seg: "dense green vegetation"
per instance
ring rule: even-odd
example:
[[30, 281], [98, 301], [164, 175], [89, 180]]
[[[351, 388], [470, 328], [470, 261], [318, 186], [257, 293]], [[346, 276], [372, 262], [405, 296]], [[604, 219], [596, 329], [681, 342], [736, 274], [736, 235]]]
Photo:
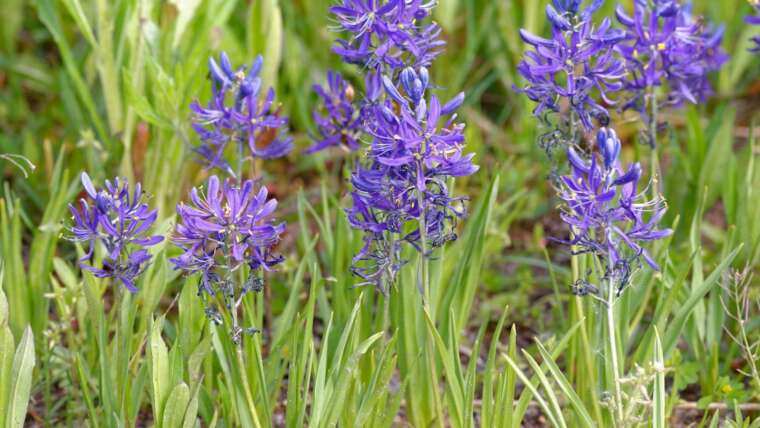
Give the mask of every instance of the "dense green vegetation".
[[[544, 2], [529, 0], [440, 0], [434, 17], [442, 25], [448, 46], [431, 71], [443, 99], [463, 90], [468, 94], [461, 112], [469, 148], [482, 170], [456, 182], [457, 193], [470, 195], [469, 217], [462, 222], [458, 240], [439, 251], [430, 263], [430, 302], [423, 306], [413, 265], [405, 268], [388, 298], [370, 288], [357, 288], [348, 267], [363, 242], [345, 219], [348, 170], [356, 157], [335, 150], [306, 156], [316, 99], [310, 85], [324, 82], [327, 69], [338, 69], [350, 80], [361, 82], [359, 69], [344, 65], [329, 49], [335, 36], [327, 10], [333, 0], [3, 0], [0, 4], [0, 168], [3, 185], [0, 191], [0, 426], [217, 426], [555, 426], [670, 426], [693, 422], [707, 426], [760, 426], [760, 304], [757, 270], [760, 259], [760, 154], [753, 125], [760, 102], [760, 57], [747, 52], [750, 37], [760, 32], [742, 21], [752, 10], [746, 0], [694, 1], [695, 12], [726, 26], [724, 47], [732, 59], [713, 77], [716, 94], [708, 103], [660, 112], [667, 127], [655, 152], [661, 163], [662, 190], [670, 208], [662, 222], [676, 232], [651, 248], [663, 271], [639, 270], [616, 307], [615, 327], [625, 406], [615, 410], [608, 404], [614, 388], [602, 308], [593, 298], [572, 295], [570, 288], [592, 261], [546, 239], [566, 235], [548, 180], [552, 167], [536, 140], [543, 131], [531, 114], [532, 104], [511, 88], [520, 81], [515, 68], [525, 48], [517, 31], [545, 32]], [[97, 183], [117, 175], [141, 182], [159, 213], [155, 233], [169, 234], [177, 222], [174, 206], [209, 175], [194, 160], [189, 104], [210, 96], [206, 60], [223, 49], [239, 64], [264, 55], [263, 81], [277, 90], [281, 111], [290, 116], [296, 148], [288, 157], [257, 164], [289, 227], [278, 248], [287, 260], [266, 277], [266, 292], [245, 298], [245, 320], [264, 329], [236, 347], [222, 329], [209, 323], [198, 295], [197, 277], [182, 277], [167, 260], [179, 253], [167, 240], [153, 248], [154, 260], [133, 293], [78, 269], [77, 260], [85, 249], [66, 239], [71, 220], [67, 205], [83, 193], [78, 174], [86, 170]], [[616, 116], [625, 159], [650, 163], [652, 150], [639, 142], [637, 122]]]

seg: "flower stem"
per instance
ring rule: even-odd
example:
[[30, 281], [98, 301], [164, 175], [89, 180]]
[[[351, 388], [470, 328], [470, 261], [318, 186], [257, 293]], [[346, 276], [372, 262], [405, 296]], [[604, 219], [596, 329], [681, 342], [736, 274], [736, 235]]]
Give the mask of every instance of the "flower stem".
[[620, 371], [618, 359], [616, 330], [615, 325], [614, 305], [616, 292], [614, 282], [611, 277], [608, 281], [608, 292], [606, 305], [607, 307], [607, 316], [609, 348], [609, 356], [612, 367], [613, 380], [615, 391], [615, 401], [614, 405], [615, 413], [615, 426], [621, 426], [623, 422], [623, 418], [622, 395], [620, 379]]
[[655, 88], [653, 87], [649, 91], [650, 113], [649, 121], [648, 125], [649, 129], [648, 129], [651, 147], [656, 149], [657, 145], [657, 138], [658, 106]]
[[382, 331], [388, 333], [391, 325], [390, 314], [390, 289], [386, 294], [381, 294], [383, 301], [383, 310]]
[[420, 231], [420, 241], [421, 249], [420, 253], [419, 278], [421, 282], [420, 289], [423, 294], [423, 303], [426, 308], [430, 309], [430, 295], [429, 270], [427, 254], [427, 241], [426, 212], [424, 206], [424, 198], [422, 192], [418, 192], [417, 198], [420, 211], [419, 225]]
[[649, 134], [651, 149], [651, 161], [653, 176], [653, 184], [652, 189], [655, 197], [663, 193], [660, 177], [660, 166], [657, 152], [658, 146], [657, 136], [658, 126], [658, 115], [659, 109], [655, 89], [652, 87], [650, 94], [650, 107]]

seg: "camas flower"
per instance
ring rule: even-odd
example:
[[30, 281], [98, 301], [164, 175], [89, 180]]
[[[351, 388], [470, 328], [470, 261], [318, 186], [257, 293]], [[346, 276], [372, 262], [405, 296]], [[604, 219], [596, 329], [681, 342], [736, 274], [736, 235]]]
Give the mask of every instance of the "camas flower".
[[[264, 284], [261, 271], [268, 271], [285, 260], [273, 252], [285, 229], [285, 223], [275, 223], [272, 217], [277, 206], [276, 199], [268, 199], [268, 190], [262, 186], [256, 192], [254, 182], [250, 180], [243, 182], [242, 186], [236, 186], [228, 179], [222, 184], [217, 176], [210, 176], [204, 195], [198, 188], [193, 188], [190, 195], [191, 205], [180, 203], [176, 208], [181, 221], [177, 226], [172, 241], [184, 252], [179, 256], [170, 260], [176, 268], [189, 274], [200, 273], [199, 293], [206, 303], [206, 313], [213, 322], [220, 324], [224, 323], [222, 313], [234, 314], [238, 311], [243, 299], [248, 293], [262, 291]], [[259, 330], [252, 327], [240, 327], [236, 316], [232, 316], [230, 331], [233, 342], [238, 343], [243, 333], [253, 333]], [[246, 275], [246, 281], [236, 281], [242, 275]], [[240, 272], [247, 267], [249, 272]]]
[[177, 226], [173, 242], [183, 250], [183, 254], [171, 260], [177, 268], [191, 273], [202, 272], [204, 280], [202, 282], [206, 291], [213, 295], [214, 291], [210, 279], [219, 277], [219, 270], [234, 271], [244, 264], [255, 270], [261, 268], [268, 270], [284, 260], [281, 256], [274, 255], [273, 248], [279, 241], [285, 227], [284, 223], [273, 224], [272, 218], [278, 202], [274, 199], [268, 199], [268, 190], [263, 186], [255, 193], [253, 180], [246, 181], [239, 187], [233, 185], [229, 179], [222, 184], [217, 176], [211, 176], [204, 196], [198, 188], [193, 188], [190, 194], [192, 205], [181, 203], [177, 206], [177, 212], [182, 221]]
[[230, 174], [235, 174], [227, 159], [229, 147], [235, 147], [237, 160], [242, 163], [246, 157], [269, 159], [281, 157], [292, 151], [292, 139], [287, 134], [288, 118], [280, 115], [274, 103], [275, 92], [271, 87], [264, 97], [260, 96], [262, 82], [259, 76], [263, 61], [262, 57], [258, 56], [249, 69], [244, 66], [234, 69], [225, 53], [221, 53], [219, 64], [213, 58], [209, 58], [209, 67], [212, 84], [212, 98], [205, 107], [196, 101], [191, 104], [194, 120], [193, 128], [201, 140], [201, 145], [194, 150], [209, 168], [219, 168]]
[[[400, 87], [396, 86], [387, 76], [383, 78], [384, 88], [389, 98], [373, 111], [373, 116], [367, 120], [368, 131], [373, 140], [368, 153], [369, 162], [366, 167], [358, 166], [352, 176], [352, 206], [347, 213], [351, 226], [365, 232], [365, 245], [354, 260], [354, 273], [385, 292], [398, 270], [406, 262], [400, 259], [401, 243], [408, 243], [425, 256], [432, 249], [456, 238], [455, 229], [456, 221], [466, 214], [463, 198], [452, 197], [446, 183], [449, 177], [469, 176], [479, 169], [472, 162], [473, 154], [464, 155], [464, 125], [456, 122], [455, 112], [464, 100], [462, 93], [443, 106], [436, 96], [425, 97], [429, 82], [427, 69], [421, 68], [417, 71], [410, 67], [400, 73]], [[424, 238], [431, 248], [423, 247], [422, 224], [424, 224]]]
[[567, 1], [555, 0], [554, 5], [547, 5], [546, 14], [552, 25], [552, 39], [538, 37], [521, 28], [520, 33], [522, 40], [532, 47], [517, 67], [518, 71], [528, 83], [522, 88], [516, 88], [537, 104], [533, 115], [540, 117], [547, 111], [561, 112], [561, 100], [567, 100], [571, 114], [577, 117], [587, 130], [593, 129], [592, 119], [596, 118], [606, 123], [608, 116], [606, 108], [595, 99], [596, 92], [607, 105], [615, 102], [607, 95], [623, 89], [620, 81], [625, 75], [624, 64], [615, 57], [613, 47], [625, 37], [621, 30], [611, 28], [611, 21], [606, 17], [597, 28], [592, 21], [592, 15], [601, 5], [602, 1], [596, 0], [579, 12], [580, 1]]
[[328, 87], [324, 88], [319, 85], [314, 85], [314, 91], [321, 97], [326, 115], [316, 110], [313, 115], [319, 135], [311, 137], [316, 141], [306, 152], [313, 153], [331, 147], [342, 147], [351, 151], [357, 150], [360, 146], [360, 138], [363, 128], [363, 121], [361, 110], [354, 104], [355, 92], [353, 87], [343, 79], [340, 73], [328, 72]]
[[343, 0], [341, 4], [331, 7], [330, 11], [335, 17], [338, 23], [337, 29], [348, 33], [348, 37], [337, 41], [334, 51], [348, 63], [361, 65], [380, 72], [387, 72], [391, 69], [400, 69], [407, 65], [428, 66], [438, 54], [443, 42], [438, 39], [441, 29], [436, 23], [420, 24], [428, 15], [435, 2], [426, 0]]
[[577, 248], [579, 253], [588, 252], [597, 255], [604, 265], [604, 277], [618, 280], [619, 292], [625, 286], [634, 266], [642, 259], [653, 269], [659, 271], [659, 267], [644, 246], [648, 242], [658, 240], [668, 236], [673, 232], [669, 229], [658, 229], [658, 224], [665, 212], [665, 202], [661, 199], [647, 200], [646, 191], [639, 192], [638, 188], [641, 177], [641, 168], [637, 162], [624, 169], [618, 159], [622, 146], [613, 129], [601, 128], [597, 135], [597, 154], [591, 154], [590, 159], [586, 160], [571, 147], [567, 150], [571, 174], [560, 178], [557, 192], [564, 203], [561, 216], [564, 222], [570, 226], [570, 239], [559, 241]]
[[629, 77], [626, 81], [626, 89], [634, 96], [623, 108], [637, 110], [645, 115], [646, 105], [644, 98], [648, 90], [667, 84], [669, 90], [666, 103], [670, 105], [680, 105], [686, 101], [696, 104], [705, 100], [712, 92], [708, 77], [710, 72], [719, 70], [728, 57], [720, 46], [723, 35], [723, 27], [714, 28], [692, 17], [689, 6], [683, 5], [674, 0], [656, 0], [652, 1], [635, 0], [633, 16], [628, 16], [620, 4], [616, 11], [618, 21], [627, 28], [626, 42], [618, 44], [616, 48], [625, 59]]
[[[151, 257], [146, 248], [157, 244], [163, 240], [163, 236], [147, 236], [147, 232], [156, 220], [157, 212], [144, 203], [141, 186], [138, 182], [131, 195], [126, 180], [115, 179], [113, 183], [107, 180], [104, 189], [97, 191], [88, 175], [84, 171], [81, 175], [81, 181], [92, 203], [80, 199], [80, 209], [69, 203], [69, 208], [73, 218], [70, 239], [76, 242], [86, 242], [90, 245], [87, 252], [79, 261], [80, 267], [100, 278], [112, 278], [119, 281], [131, 292], [137, 292], [136, 280], [143, 272]], [[106, 250], [100, 268], [93, 265], [96, 248], [100, 243]]]

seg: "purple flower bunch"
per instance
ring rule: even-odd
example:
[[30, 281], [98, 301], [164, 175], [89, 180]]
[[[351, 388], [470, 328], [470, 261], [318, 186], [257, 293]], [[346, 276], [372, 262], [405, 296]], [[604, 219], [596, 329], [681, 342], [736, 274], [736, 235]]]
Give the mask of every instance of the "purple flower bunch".
[[[180, 220], [172, 240], [184, 252], [179, 256], [170, 260], [176, 268], [189, 274], [200, 273], [199, 295], [207, 297], [212, 303], [219, 300], [224, 302], [223, 307], [232, 314], [236, 314], [244, 296], [253, 291], [260, 291], [263, 287], [262, 270], [268, 271], [285, 259], [273, 250], [285, 230], [285, 224], [275, 222], [273, 216], [277, 206], [277, 200], [268, 198], [267, 187], [261, 186], [257, 191], [253, 181], [249, 180], [237, 186], [229, 178], [222, 183], [217, 176], [210, 176], [204, 192], [194, 187], [190, 194], [191, 205], [181, 203], [176, 207]], [[216, 305], [208, 304], [207, 312], [213, 320], [222, 323], [222, 317]], [[240, 333], [256, 329], [240, 329], [233, 315], [232, 337], [239, 340]], [[246, 281], [236, 280], [245, 275]]]
[[337, 23], [336, 30], [346, 33], [346, 38], [338, 39], [333, 49], [346, 63], [358, 65], [366, 71], [365, 94], [362, 100], [354, 101], [355, 89], [336, 72], [329, 71], [327, 89], [315, 84], [314, 90], [322, 100], [323, 106], [313, 114], [319, 135], [311, 137], [316, 143], [307, 151], [311, 153], [331, 147], [339, 146], [355, 152], [360, 146], [361, 137], [367, 134], [367, 121], [374, 120], [372, 110], [380, 104], [384, 95], [382, 88], [382, 75], [395, 80], [402, 69], [410, 66], [415, 69], [427, 68], [438, 55], [445, 44], [439, 37], [441, 30], [436, 23], [425, 23], [435, 2], [426, 0], [343, 0], [341, 4], [329, 8]]
[[548, 39], [534, 35], [523, 29], [519, 30], [521, 37], [531, 48], [516, 68], [527, 82], [526, 86], [516, 89], [538, 104], [533, 112], [535, 116], [541, 117], [548, 112], [561, 113], [566, 110], [570, 118], [568, 126], [573, 127], [577, 118], [587, 131], [593, 128], [593, 118], [606, 125], [609, 116], [606, 107], [597, 100], [597, 95], [605, 104], [615, 104], [609, 95], [622, 89], [622, 80], [625, 75], [624, 63], [615, 55], [614, 47], [626, 37], [622, 30], [612, 28], [612, 21], [605, 17], [597, 27], [591, 19], [603, 2], [595, 0], [581, 11], [581, 1], [554, 0], [546, 9], [546, 15], [551, 25], [552, 37]]
[[[111, 278], [119, 281], [132, 293], [137, 292], [136, 280], [143, 273], [151, 257], [146, 249], [163, 241], [163, 236], [149, 236], [148, 231], [156, 220], [157, 210], [151, 210], [144, 200], [141, 186], [138, 182], [131, 194], [127, 181], [116, 178], [113, 182], [106, 180], [105, 189], [97, 190], [88, 175], [84, 171], [81, 175], [81, 182], [91, 201], [80, 199], [80, 209], [69, 203], [69, 208], [73, 218], [73, 224], [70, 230], [70, 239], [76, 242], [89, 242], [88, 252], [79, 260], [80, 267], [100, 278]], [[105, 247], [105, 253], [99, 266], [95, 266], [95, 250], [98, 245]]]
[[[633, 15], [628, 16], [622, 6], [617, 6], [616, 15], [621, 28], [615, 28], [609, 17], [604, 17], [597, 26], [593, 21], [593, 17], [605, 0], [592, 0], [583, 8], [581, 0], [553, 0], [546, 8], [546, 16], [551, 25], [552, 38], [545, 38], [520, 30], [521, 37], [530, 48], [518, 66], [518, 71], [527, 82], [525, 86], [516, 89], [537, 104], [532, 113], [552, 125], [547, 113], [559, 113], [561, 119], [553, 130], [541, 137], [542, 146], [548, 148], [578, 144], [580, 135], [575, 126], [580, 121], [585, 132], [593, 131], [595, 125], [608, 126], [610, 121], [608, 106], [616, 106], [621, 110], [636, 110], [647, 125], [646, 137], [653, 146], [656, 140], [658, 104], [676, 107], [686, 102], [701, 103], [713, 92], [707, 75], [719, 69], [728, 57], [720, 47], [723, 37], [723, 28], [712, 26], [692, 17], [690, 5], [673, 0], [634, 0]], [[663, 100], [657, 100], [656, 88], [667, 88], [667, 94]]]
[[[599, 278], [616, 284], [618, 293], [625, 287], [634, 268], [644, 264], [656, 270], [660, 269], [646, 249], [646, 243], [664, 238], [672, 233], [669, 229], [659, 229], [658, 224], [665, 212], [665, 201], [660, 197], [648, 199], [645, 191], [639, 191], [642, 174], [641, 166], [637, 162], [624, 168], [619, 159], [621, 142], [609, 124], [611, 120], [607, 107], [615, 105], [621, 110], [635, 109], [647, 126], [647, 135], [653, 146], [656, 138], [658, 101], [654, 90], [659, 87], [668, 87], [667, 105], [676, 106], [686, 101], [697, 103], [710, 94], [708, 73], [718, 69], [727, 58], [720, 48], [722, 30], [707, 26], [692, 18], [689, 7], [672, 0], [634, 0], [634, 15], [629, 17], [619, 5], [616, 14], [622, 28], [615, 28], [610, 18], [605, 17], [595, 26], [593, 16], [603, 4], [603, 0], [592, 0], [583, 8], [583, 0], [554, 0], [546, 7], [546, 16], [551, 25], [552, 37], [547, 39], [521, 30], [521, 37], [531, 47], [517, 68], [528, 84], [519, 90], [537, 104], [533, 115], [543, 118], [548, 113], [558, 113], [561, 121], [539, 140], [550, 156], [554, 147], [565, 146], [570, 173], [566, 175], [551, 174], [559, 196], [563, 200], [561, 218], [570, 228], [570, 239], [557, 241], [571, 246], [576, 253], [593, 253]], [[584, 295], [600, 291], [582, 277], [574, 286], [574, 292]], [[590, 133], [598, 126], [595, 138]], [[577, 128], [579, 121], [583, 126], [580, 133]]]
[[431, 0], [343, 0], [340, 4], [329, 8], [337, 22], [337, 30], [345, 32], [348, 37], [339, 40], [333, 51], [343, 58], [346, 63], [359, 65], [380, 73], [388, 74], [392, 68], [396, 70], [409, 66], [416, 68], [430, 66], [444, 44], [439, 38], [441, 30], [436, 23], [423, 23], [436, 3]]
[[[222, 53], [218, 64], [213, 58], [209, 58], [209, 67], [212, 84], [212, 97], [206, 106], [194, 101], [191, 106], [194, 122], [193, 127], [201, 141], [201, 145], [194, 149], [208, 168], [219, 168], [231, 175], [239, 176], [242, 172], [243, 161], [248, 158], [272, 159], [284, 156], [292, 150], [292, 138], [287, 134], [288, 118], [281, 115], [274, 102], [275, 92], [271, 87], [262, 98], [261, 93], [262, 82], [259, 76], [264, 61], [260, 55], [248, 69], [244, 66], [233, 68], [227, 55]], [[233, 171], [228, 159], [232, 155], [237, 161], [237, 170]], [[227, 153], [232, 148], [236, 149], [234, 154]]]
[[645, 96], [656, 88], [667, 84], [668, 92], [664, 101], [666, 105], [678, 106], [687, 101], [695, 104], [703, 101], [713, 92], [708, 79], [708, 73], [719, 70], [728, 57], [720, 47], [723, 36], [723, 27], [714, 28], [691, 16], [690, 5], [683, 5], [674, 0], [636, 0], [634, 4], [633, 15], [629, 16], [621, 6], [617, 6], [616, 15], [618, 20], [626, 29], [626, 41], [617, 45], [616, 49], [625, 60], [628, 77], [626, 81], [626, 90], [631, 94], [631, 98], [623, 107], [638, 110], [648, 120]]
[[342, 78], [340, 73], [329, 71], [328, 76], [328, 86], [314, 85], [313, 90], [318, 94], [322, 101], [325, 114], [320, 111], [314, 111], [313, 117], [317, 127], [318, 135], [311, 135], [315, 143], [306, 152], [312, 153], [332, 147], [340, 147], [350, 151], [354, 151], [360, 149], [360, 139], [363, 132], [363, 119], [360, 108], [354, 104], [355, 91], [352, 85]]
[[446, 43], [439, 39], [440, 26], [427, 20], [435, 2], [419, 0], [345, 0], [330, 9], [346, 37], [338, 40], [334, 50], [347, 63], [359, 65], [366, 71], [364, 97], [354, 101], [354, 89], [333, 72], [328, 74], [329, 90], [315, 87], [324, 102], [328, 116], [314, 115], [321, 135], [312, 150], [343, 144], [350, 149], [360, 148], [361, 137], [368, 141], [365, 155], [352, 174], [352, 206], [346, 211], [351, 227], [364, 232], [364, 245], [354, 259], [352, 270], [363, 281], [361, 285], [372, 284], [385, 293], [394, 281], [397, 272], [407, 262], [400, 257], [406, 243], [427, 257], [431, 250], [456, 238], [455, 225], [466, 213], [464, 198], [451, 196], [450, 178], [471, 175], [479, 168], [472, 163], [473, 155], [464, 154], [464, 124], [457, 121], [456, 111], [464, 101], [463, 93], [444, 103], [428, 92], [431, 87], [428, 68]]
[[400, 86], [396, 86], [387, 75], [382, 80], [387, 99], [373, 111], [373, 117], [366, 122], [373, 140], [367, 154], [368, 162], [365, 166], [359, 165], [351, 177], [353, 206], [347, 212], [350, 224], [365, 233], [365, 244], [354, 260], [353, 272], [369, 284], [374, 285], [384, 292], [393, 281], [399, 268], [406, 263], [400, 259], [401, 244], [408, 243], [426, 257], [431, 250], [457, 238], [455, 228], [457, 221], [466, 215], [464, 198], [452, 196], [448, 184], [449, 178], [473, 175], [479, 168], [472, 163], [473, 154], [464, 154], [464, 124], [457, 122], [456, 111], [465, 99], [462, 93], [443, 105], [435, 95], [426, 96], [429, 83], [428, 71], [424, 67], [416, 71], [411, 66], [400, 73]]
[[[637, 162], [624, 168], [619, 159], [621, 144], [614, 130], [609, 128], [601, 128], [598, 132], [596, 142], [597, 152], [582, 157], [572, 146], [567, 152], [571, 173], [559, 179], [558, 193], [563, 202], [561, 217], [570, 228], [570, 239], [561, 242], [575, 247], [578, 253], [591, 253], [597, 256], [602, 264], [602, 272], [605, 279], [617, 281], [617, 289], [619, 294], [627, 283], [633, 268], [642, 260], [652, 268], [659, 271], [659, 267], [644, 247], [646, 243], [664, 238], [673, 232], [669, 229], [659, 229], [658, 224], [667, 209], [662, 198], [648, 199], [645, 191], [638, 190], [641, 179], [641, 167]], [[575, 290], [585, 295], [589, 288]]]
[[[745, 22], [751, 25], [760, 25], [760, 1], [754, 0], [750, 0], [750, 3], [754, 9], [755, 15], [746, 17]], [[754, 45], [754, 46], [750, 48], [750, 52], [756, 53], [760, 53], [760, 36], [756, 36], [751, 39]]]

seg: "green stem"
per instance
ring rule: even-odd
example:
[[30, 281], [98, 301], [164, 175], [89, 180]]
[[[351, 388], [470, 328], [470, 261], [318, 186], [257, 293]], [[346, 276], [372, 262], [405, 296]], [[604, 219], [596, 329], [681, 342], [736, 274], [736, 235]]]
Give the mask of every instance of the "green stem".
[[261, 428], [261, 424], [255, 407], [250, 385], [246, 371], [246, 364], [245, 364], [241, 347], [233, 343], [233, 344], [237, 358], [237, 363], [239, 366], [238, 370], [243, 382], [245, 395], [245, 398], [249, 407], [253, 422], [256, 428]]
[[650, 100], [650, 106], [649, 131], [650, 143], [655, 150], [657, 146], [657, 133], [658, 111], [658, 105], [655, 90], [654, 88], [651, 88], [649, 96]]
[[607, 320], [609, 347], [609, 358], [612, 365], [613, 379], [615, 394], [615, 400], [614, 407], [616, 412], [615, 419], [615, 426], [620, 426], [623, 422], [623, 409], [622, 394], [620, 380], [620, 368], [618, 360], [617, 343], [614, 308], [616, 291], [613, 279], [608, 279], [608, 292], [606, 305], [607, 307]]
[[381, 298], [383, 299], [383, 312], [382, 331], [388, 333], [391, 325], [390, 318], [390, 290], [385, 294], [381, 294]]
[[430, 311], [430, 295], [429, 272], [428, 260], [426, 252], [427, 250], [427, 240], [426, 213], [424, 207], [424, 198], [422, 192], [418, 192], [418, 204], [420, 211], [419, 228], [420, 226], [420, 242], [421, 246], [419, 272], [419, 278], [421, 282], [420, 290], [422, 290], [423, 296], [423, 305]]
[[[575, 313], [575, 321], [584, 320], [580, 328], [580, 332], [581, 342], [580, 349], [584, 354], [584, 358], [579, 359], [583, 362], [583, 368], [579, 367], [575, 369], [579, 374], [583, 369], [589, 378], [592, 385], [596, 385], [596, 371], [593, 364], [594, 356], [591, 350], [593, 349], [590, 338], [588, 328], [588, 324], [585, 320], [584, 309], [584, 299], [579, 296], [574, 296], [572, 301], [573, 307], [570, 311]], [[590, 399], [597, 420], [602, 421], [602, 413], [597, 396], [595, 387], [588, 388]], [[572, 279], [575, 283], [580, 277], [580, 261], [578, 256], [573, 256], [571, 260]]]
[[244, 157], [244, 147], [242, 143], [241, 143], [239, 144], [238, 145], [238, 157], [237, 162], [236, 177], [239, 183], [242, 183], [243, 179], [242, 175], [243, 171]]
[[577, 125], [577, 115], [576, 111], [571, 109], [569, 122], [571, 137], [572, 144], [576, 144], [577, 140], [577, 136], [578, 136], [576, 131]]
[[657, 133], [658, 113], [659, 109], [655, 91], [653, 87], [650, 93], [650, 110], [649, 131], [650, 144], [652, 148], [650, 155], [653, 175], [653, 183], [652, 190], [655, 198], [663, 192], [660, 176], [661, 171], [657, 152], [658, 148]]

